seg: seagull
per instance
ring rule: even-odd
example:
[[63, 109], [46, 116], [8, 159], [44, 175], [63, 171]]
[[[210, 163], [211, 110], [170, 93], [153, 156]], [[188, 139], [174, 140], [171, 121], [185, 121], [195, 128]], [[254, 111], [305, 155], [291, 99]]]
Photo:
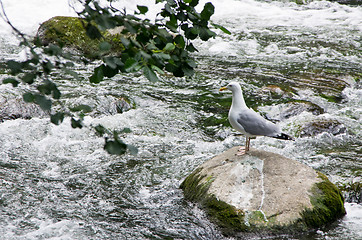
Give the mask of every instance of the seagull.
[[267, 120], [253, 110], [247, 107], [242, 92], [240, 85], [236, 82], [230, 82], [227, 86], [220, 88], [220, 91], [228, 90], [232, 90], [232, 104], [228, 114], [228, 118], [231, 125], [237, 131], [242, 133], [246, 136], [246, 140], [245, 147], [241, 147], [237, 154], [237, 155], [241, 155], [245, 154], [249, 151], [250, 143], [250, 139], [259, 136], [266, 136], [286, 140], [295, 140], [290, 136], [282, 132], [279, 126]]

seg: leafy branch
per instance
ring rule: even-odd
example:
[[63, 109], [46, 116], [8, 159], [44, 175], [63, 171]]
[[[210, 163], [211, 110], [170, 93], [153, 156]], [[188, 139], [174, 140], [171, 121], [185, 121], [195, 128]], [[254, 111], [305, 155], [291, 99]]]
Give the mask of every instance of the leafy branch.
[[[140, 16], [148, 13], [148, 7], [138, 5], [134, 14], [127, 14], [125, 10], [118, 10], [112, 6], [112, 1], [108, 0], [110, 6], [101, 6], [97, 1], [87, 0], [79, 0], [83, 8], [78, 14], [89, 38], [99, 40], [99, 49], [110, 54], [100, 56], [103, 63], [94, 69], [89, 81], [96, 84], [119, 73], [127, 73], [141, 71], [147, 79], [153, 82], [159, 80], [159, 76], [167, 72], [172, 73], [175, 77], [192, 76], [197, 65], [191, 54], [197, 50], [191, 41], [197, 38], [206, 41], [217, 35], [209, 28], [210, 24], [226, 33], [230, 32], [221, 26], [210, 22], [210, 18], [214, 13], [214, 6], [210, 3], [206, 3], [201, 12], [197, 12], [195, 8], [198, 4], [199, 0], [156, 0], [156, 3], [164, 3], [164, 7], [158, 15], [162, 17], [154, 22]], [[7, 68], [11, 76], [3, 80], [3, 84], [11, 84], [16, 88], [20, 83], [29, 86], [30, 90], [23, 94], [23, 101], [38, 104], [40, 108], [49, 113], [51, 122], [58, 125], [62, 123], [65, 117], [70, 117], [72, 128], [81, 128], [85, 126], [83, 122], [84, 112], [66, 111], [64, 106], [60, 104], [61, 93], [56, 83], [52, 80], [51, 75], [55, 72], [70, 73], [77, 78], [77, 73], [73, 71], [74, 61], [71, 54], [63, 50], [63, 44], [60, 42], [47, 45], [43, 45], [39, 37], [33, 41], [29, 41], [26, 36], [11, 23], [6, 15], [3, 4], [0, 0], [3, 20], [9, 25], [20, 39], [20, 44], [29, 50], [28, 60], [23, 61], [7, 60]], [[100, 125], [94, 127], [96, 132], [105, 137], [104, 149], [111, 154], [124, 154], [128, 149], [133, 155], [137, 152], [135, 148], [126, 144], [118, 136], [129, 131], [112, 132]], [[120, 52], [112, 52], [111, 48], [114, 43], [110, 43], [105, 36], [109, 29], [120, 29], [118, 41]], [[54, 102], [58, 103], [63, 110], [55, 110]]]

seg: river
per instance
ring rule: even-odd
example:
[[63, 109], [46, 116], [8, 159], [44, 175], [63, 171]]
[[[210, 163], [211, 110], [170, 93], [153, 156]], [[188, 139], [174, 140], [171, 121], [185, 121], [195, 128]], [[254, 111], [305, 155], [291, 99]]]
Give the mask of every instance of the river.
[[[296, 141], [292, 142], [260, 137], [251, 142], [252, 147], [278, 153], [306, 164], [326, 174], [330, 180], [340, 186], [361, 183], [362, 155], [361, 109], [362, 103], [362, 7], [343, 5], [326, 1], [314, 1], [300, 5], [287, 1], [213, 0], [216, 10], [212, 20], [231, 30], [231, 35], [221, 34], [207, 42], [195, 42], [200, 51], [195, 56], [198, 62], [198, 68], [193, 78], [162, 77], [159, 82], [151, 83], [138, 73], [119, 75], [95, 85], [88, 82], [87, 78], [95, 65], [77, 65], [75, 70], [83, 76], [79, 79], [73, 79], [69, 76], [59, 76], [55, 79], [63, 93], [62, 102], [67, 106], [85, 103], [95, 108], [84, 120], [89, 125], [102, 124], [112, 130], [132, 129], [122, 136], [125, 142], [138, 148], [138, 155], [112, 156], [103, 151], [104, 139], [96, 135], [92, 128], [72, 129], [68, 118], [59, 126], [51, 124], [48, 118], [39, 113], [28, 119], [11, 116], [0, 121], [0, 239], [234, 239], [225, 237], [196, 205], [185, 200], [179, 186], [183, 179], [203, 162], [233, 146], [244, 145], [244, 138], [236, 135], [227, 122], [227, 113], [231, 98], [231, 93], [219, 93], [218, 89], [233, 80], [241, 83], [248, 104], [279, 124], [285, 132], [296, 136]], [[54, 16], [76, 16], [66, 0], [3, 0], [7, 15], [15, 26], [30, 36], [34, 36], [40, 23]], [[347, 215], [333, 224], [304, 235], [286, 236], [246, 236], [252, 239], [340, 239], [356, 240], [362, 238], [362, 209], [360, 192], [346, 191], [346, 205]], [[24, 57], [24, 52], [6, 24], [0, 19], [0, 62]], [[21, 89], [1, 84], [0, 111], [22, 112]], [[117, 2], [129, 9], [135, 9], [135, 2], [150, 6], [150, 17], [155, 15], [160, 7], [152, 5], [153, 1], [128, 1]], [[120, 97], [130, 98], [131, 108], [119, 114], [114, 108], [114, 100]], [[0, 80], [7, 76], [0, 69]]]

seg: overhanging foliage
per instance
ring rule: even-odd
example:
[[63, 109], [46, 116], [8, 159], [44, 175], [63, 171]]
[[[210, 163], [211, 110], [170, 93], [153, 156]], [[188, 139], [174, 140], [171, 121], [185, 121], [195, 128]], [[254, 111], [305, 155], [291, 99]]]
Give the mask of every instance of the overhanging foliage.
[[[109, 52], [111, 45], [104, 36], [105, 31], [117, 27], [121, 29], [120, 43], [123, 51], [102, 56], [103, 63], [94, 70], [88, 81], [95, 84], [100, 83], [105, 77], [112, 78], [117, 74], [141, 71], [147, 79], [153, 82], [159, 79], [158, 75], [168, 72], [172, 73], [175, 77], [192, 76], [197, 65], [190, 53], [197, 51], [191, 41], [198, 38], [205, 41], [217, 35], [210, 29], [210, 25], [227, 33], [230, 32], [219, 25], [210, 23], [210, 19], [214, 12], [214, 6], [210, 3], [206, 3], [200, 13], [194, 8], [199, 4], [199, 0], [156, 0], [155, 3], [164, 3], [164, 6], [154, 22], [144, 17], [148, 11], [148, 7], [138, 5], [136, 10], [133, 14], [129, 14], [124, 10], [115, 9], [112, 5], [112, 0], [108, 0], [109, 4], [105, 6], [101, 6], [98, 1], [86, 0], [78, 0], [84, 8], [77, 15], [85, 20], [83, 24], [87, 35], [92, 39], [100, 40], [99, 50]], [[77, 73], [72, 70], [74, 63], [70, 54], [63, 51], [63, 45], [60, 41], [56, 44], [43, 45], [40, 40], [30, 41], [24, 34], [14, 27], [7, 17], [1, 2], [2, 10], [2, 18], [9, 24], [20, 39], [20, 44], [28, 48], [29, 58], [24, 61], [11, 60], [7, 62], [8, 73], [13, 76], [3, 80], [3, 84], [11, 84], [14, 88], [21, 84], [28, 85], [30, 90], [23, 95], [24, 101], [37, 104], [45, 111], [49, 112], [51, 122], [58, 125], [67, 117], [71, 117], [71, 127], [76, 128], [84, 127], [83, 119], [89, 107], [82, 105], [82, 109], [75, 109], [55, 111], [52, 104], [61, 98], [61, 93], [56, 84], [52, 79], [51, 74], [55, 72], [61, 72], [69, 74], [77, 78]], [[112, 154], [124, 154], [128, 148], [132, 154], [136, 152], [135, 148], [124, 143], [119, 139], [119, 133], [110, 131], [101, 126], [96, 126], [95, 131], [105, 137], [105, 150]]]

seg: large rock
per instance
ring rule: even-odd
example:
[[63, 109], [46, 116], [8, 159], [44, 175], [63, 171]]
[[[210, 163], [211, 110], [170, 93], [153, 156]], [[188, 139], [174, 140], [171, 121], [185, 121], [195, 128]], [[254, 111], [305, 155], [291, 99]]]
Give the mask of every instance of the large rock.
[[307, 230], [318, 227], [335, 220], [345, 214], [343, 198], [337, 187], [330, 182], [326, 176], [305, 165], [277, 154], [253, 149], [247, 154], [240, 156], [236, 155], [238, 147], [234, 147], [204, 163], [185, 179], [181, 186], [187, 199], [198, 202], [206, 211], [211, 220], [218, 224], [225, 234], [234, 234], [241, 231], [281, 231], [285, 232]]
[[0, 123], [5, 121], [7, 120], [11, 120], [21, 118], [26, 119], [30, 119], [33, 117], [46, 117], [50, 115], [48, 113], [43, 111], [39, 106], [33, 103], [28, 103], [24, 102], [22, 97], [19, 97], [11, 94], [5, 91], [1, 91], [0, 100]]
[[[37, 33], [37, 37], [43, 45], [55, 44], [76, 50], [83, 54], [89, 58], [98, 58], [104, 55], [119, 54], [125, 49], [121, 42], [122, 33], [123, 28], [117, 28], [106, 31], [100, 31], [103, 36], [101, 39], [91, 39], [87, 34], [86, 30], [88, 23], [84, 19], [76, 17], [72, 17], [56, 16], [42, 23], [39, 28]], [[101, 49], [99, 45], [103, 42], [110, 44], [108, 48]]]

